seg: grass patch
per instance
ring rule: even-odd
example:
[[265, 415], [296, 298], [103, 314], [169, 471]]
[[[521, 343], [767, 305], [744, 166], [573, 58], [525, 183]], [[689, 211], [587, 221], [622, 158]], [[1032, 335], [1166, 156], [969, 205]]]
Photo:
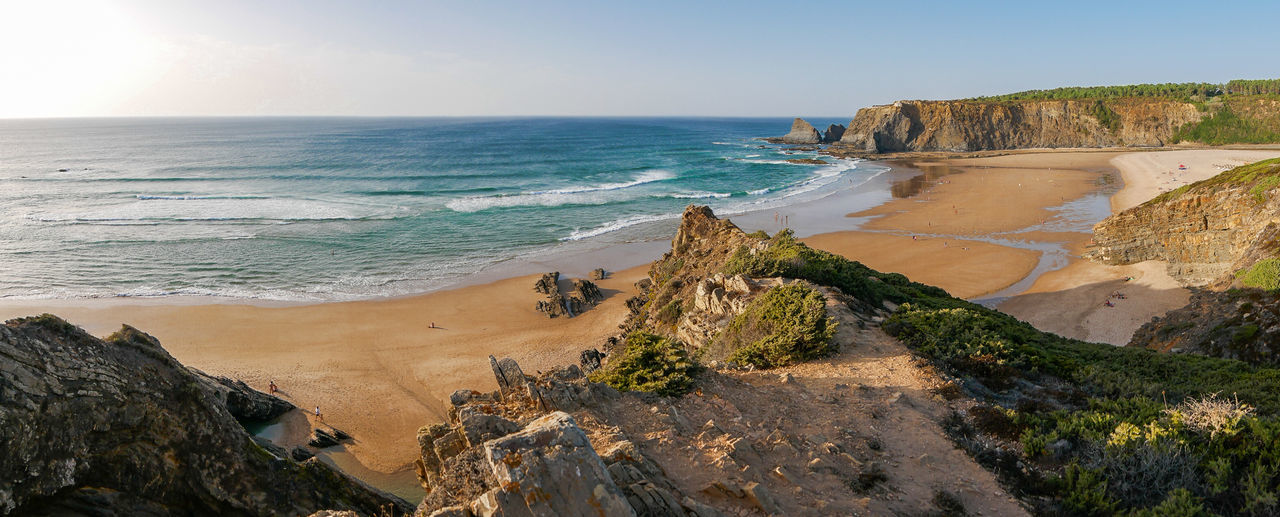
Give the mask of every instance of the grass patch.
[[1236, 277], [1244, 286], [1274, 291], [1280, 290], [1280, 258], [1270, 258], [1259, 261], [1249, 268], [1237, 272]]
[[711, 343], [709, 354], [724, 355], [730, 360], [763, 368], [778, 367], [826, 356], [835, 350], [832, 338], [836, 331], [837, 323], [826, 314], [825, 299], [821, 293], [801, 283], [793, 283], [772, 289], [752, 301], [741, 314], [737, 315]]
[[1121, 119], [1119, 115], [1111, 109], [1102, 101], [1097, 100], [1091, 110], [1091, 113], [1098, 121], [1101, 125], [1107, 128], [1113, 133], [1119, 131], [1121, 127]]
[[649, 392], [665, 396], [680, 396], [692, 389], [695, 375], [702, 369], [690, 356], [681, 344], [670, 339], [637, 330], [627, 336], [621, 355], [610, 363], [606, 369], [598, 370], [590, 375], [590, 381], [605, 383], [619, 390]]

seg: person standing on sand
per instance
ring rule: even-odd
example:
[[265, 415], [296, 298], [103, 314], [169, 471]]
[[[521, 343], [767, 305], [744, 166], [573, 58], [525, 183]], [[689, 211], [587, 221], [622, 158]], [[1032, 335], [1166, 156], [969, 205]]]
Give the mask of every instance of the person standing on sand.
[[323, 417], [319, 406], [316, 406], [314, 412], [316, 418], [322, 421], [323, 421]]
[[278, 388], [274, 380], [270, 380], [269, 385], [269, 389], [271, 394], [273, 394], [277, 393], [278, 389]]

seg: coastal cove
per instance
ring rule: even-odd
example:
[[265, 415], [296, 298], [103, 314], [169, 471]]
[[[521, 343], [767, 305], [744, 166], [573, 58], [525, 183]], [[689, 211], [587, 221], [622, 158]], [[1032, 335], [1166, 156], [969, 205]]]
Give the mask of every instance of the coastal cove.
[[[596, 247], [591, 238], [530, 260], [514, 260], [459, 279], [452, 288], [368, 300], [322, 303], [195, 297], [108, 298], [57, 300], [0, 300], [0, 318], [53, 312], [97, 335], [106, 335], [125, 322], [156, 336], [182, 362], [213, 374], [240, 379], [261, 389], [274, 379], [285, 397], [304, 409], [321, 406], [325, 422], [356, 437], [338, 457], [353, 474], [367, 468], [366, 481], [406, 494], [416, 481], [410, 466], [418, 445], [412, 439], [418, 427], [445, 419], [448, 395], [456, 389], [494, 389], [486, 356], [513, 357], [530, 372], [576, 361], [579, 350], [599, 346], [628, 312], [624, 301], [635, 293], [634, 285], [668, 246], [666, 241], [637, 238]], [[859, 169], [883, 171], [864, 178], [845, 177], [805, 202], [727, 216], [746, 231], [763, 230], [772, 234], [788, 225], [809, 244], [918, 281], [938, 285], [961, 297], [992, 300], [1002, 309], [1045, 329], [1114, 343], [1153, 315], [1185, 303], [1185, 290], [1163, 279], [1159, 265], [1116, 267], [1086, 263], [1077, 259], [1094, 223], [1112, 212], [1114, 199], [1147, 197], [1217, 171], [1220, 166], [1280, 155], [1277, 151], [1196, 150], [1135, 152], [1130, 150], [1052, 151], [1037, 150], [968, 158], [930, 158], [916, 162], [858, 163]], [[604, 302], [575, 318], [548, 319], [532, 309], [539, 296], [531, 290], [536, 273], [555, 269], [578, 279], [597, 266], [613, 273], [598, 283], [606, 296]], [[1134, 296], [1116, 308], [1099, 309], [1108, 292], [1124, 277], [1135, 277], [1120, 288], [1148, 287], [1161, 295]], [[1063, 311], [1085, 313], [1083, 328], [1053, 328]], [[669, 235], [671, 222], [654, 221], [652, 232]], [[1186, 174], [1168, 174], [1175, 161], [1191, 164]]]

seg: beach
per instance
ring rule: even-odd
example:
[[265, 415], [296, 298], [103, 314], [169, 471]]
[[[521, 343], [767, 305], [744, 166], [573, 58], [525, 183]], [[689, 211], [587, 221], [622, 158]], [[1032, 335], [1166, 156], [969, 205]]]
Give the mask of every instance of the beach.
[[[496, 389], [487, 356], [513, 357], [529, 372], [576, 362], [580, 350], [601, 346], [627, 314], [624, 301], [636, 293], [633, 284], [648, 272], [638, 261], [656, 258], [666, 246], [629, 244], [637, 253], [603, 253], [606, 270], [619, 263], [629, 267], [598, 282], [607, 299], [577, 317], [549, 319], [533, 309], [540, 296], [531, 289], [537, 276], [528, 274], [419, 295], [359, 301], [300, 304], [158, 297], [56, 300], [7, 300], [0, 304], [3, 319], [52, 312], [102, 337], [127, 323], [155, 336], [178, 361], [211, 374], [237, 378], [263, 391], [273, 379], [283, 396], [308, 413], [306, 426], [293, 415], [295, 431], [321, 424], [311, 413], [319, 405], [325, 424], [348, 432], [356, 439], [341, 452], [360, 464], [348, 472], [399, 473], [412, 484], [411, 463], [419, 451], [414, 438], [419, 427], [443, 420], [454, 389]], [[1122, 345], [1137, 326], [1154, 316], [1186, 303], [1187, 291], [1177, 286], [1158, 263], [1108, 267], [1079, 260], [1093, 223], [1112, 212], [1152, 197], [1160, 191], [1216, 174], [1221, 167], [1280, 155], [1280, 151], [1211, 150], [1144, 152], [1110, 151], [1022, 152], [995, 156], [892, 163], [898, 178], [887, 182], [896, 195], [873, 209], [838, 213], [823, 228], [846, 228], [804, 237], [808, 244], [972, 299], [1025, 289], [999, 304], [999, 308], [1041, 328], [1068, 336]], [[1114, 291], [1127, 294], [1112, 307], [1102, 305]], [[1187, 165], [1189, 170], [1170, 173], [1169, 166]], [[539, 268], [564, 269], [549, 261]], [[583, 267], [567, 268], [579, 276]]]

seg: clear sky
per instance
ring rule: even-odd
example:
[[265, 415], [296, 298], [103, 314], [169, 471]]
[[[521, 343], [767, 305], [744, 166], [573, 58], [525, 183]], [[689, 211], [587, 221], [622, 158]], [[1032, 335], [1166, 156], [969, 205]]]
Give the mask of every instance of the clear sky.
[[859, 107], [902, 99], [954, 98], [1050, 87], [1280, 77], [1280, 37], [1275, 36], [1278, 2], [893, 2], [717, 2], [696, 0], [621, 2], [504, 1], [145, 0], [0, 0], [0, 117], [164, 115], [658, 115], [851, 117]]

